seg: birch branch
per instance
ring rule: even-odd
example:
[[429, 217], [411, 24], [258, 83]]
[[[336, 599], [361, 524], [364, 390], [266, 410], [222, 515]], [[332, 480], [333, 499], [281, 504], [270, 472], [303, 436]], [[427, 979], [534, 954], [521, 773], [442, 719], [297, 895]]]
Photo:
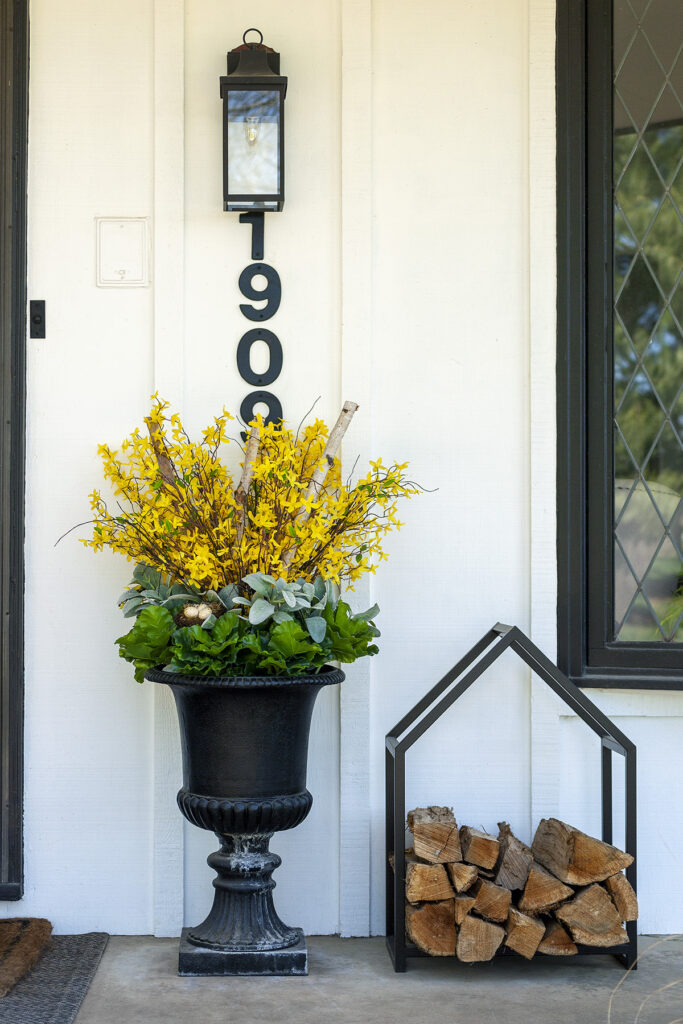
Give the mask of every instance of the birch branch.
[[[353, 416], [358, 408], [358, 404], [347, 400], [344, 404], [336, 423], [330, 434], [327, 444], [317, 467], [312, 474], [307, 490], [304, 496], [304, 503], [309, 499], [318, 495], [322, 487]], [[282, 568], [287, 568], [293, 560], [299, 543], [295, 541], [284, 553], [281, 562]], [[303, 525], [310, 516], [311, 512], [304, 509], [298, 514], [293, 525]]]
[[245, 456], [241, 478], [235, 493], [235, 498], [240, 506], [236, 532], [236, 544], [240, 543], [246, 527], [247, 515], [248, 492], [253, 474], [254, 465], [258, 452], [260, 442], [259, 429], [255, 425], [251, 430], [245, 449]]

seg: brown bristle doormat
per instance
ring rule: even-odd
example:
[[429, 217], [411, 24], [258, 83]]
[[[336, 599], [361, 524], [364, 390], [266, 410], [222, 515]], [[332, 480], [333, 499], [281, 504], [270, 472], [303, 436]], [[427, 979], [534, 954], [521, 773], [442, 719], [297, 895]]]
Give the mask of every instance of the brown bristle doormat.
[[14, 986], [35, 964], [51, 937], [52, 925], [48, 920], [37, 918], [8, 918], [0, 921], [0, 997], [4, 997]]

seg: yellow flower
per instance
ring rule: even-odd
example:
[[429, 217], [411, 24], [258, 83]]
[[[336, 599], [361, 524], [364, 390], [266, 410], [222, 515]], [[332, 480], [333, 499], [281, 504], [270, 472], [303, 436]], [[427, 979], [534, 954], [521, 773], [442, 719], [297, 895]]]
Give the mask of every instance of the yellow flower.
[[[232, 416], [225, 408], [195, 443], [188, 437], [178, 414], [167, 415], [169, 404], [154, 394], [145, 434], [136, 428], [117, 451], [102, 443], [97, 450], [115, 500], [108, 506], [96, 489], [89, 495], [93, 516], [93, 535], [83, 543], [97, 551], [107, 547], [161, 570], [169, 582], [179, 582], [205, 590], [219, 590], [228, 583], [239, 583], [245, 575], [259, 571], [291, 579], [313, 580], [318, 576], [337, 582], [352, 583], [387, 558], [381, 543], [387, 533], [402, 526], [396, 517], [396, 502], [420, 490], [404, 476], [408, 463], [384, 466], [381, 458], [370, 462], [370, 470], [354, 485], [342, 485], [340, 460], [335, 458], [331, 467], [321, 462], [329, 433], [326, 423], [317, 419], [296, 435], [283, 424], [267, 423], [258, 415], [249, 427], [259, 431], [259, 446], [245, 505], [234, 496], [237, 486], [220, 457], [220, 450], [230, 442], [226, 432]], [[322, 485], [307, 496], [312, 473], [321, 463], [327, 471]]]

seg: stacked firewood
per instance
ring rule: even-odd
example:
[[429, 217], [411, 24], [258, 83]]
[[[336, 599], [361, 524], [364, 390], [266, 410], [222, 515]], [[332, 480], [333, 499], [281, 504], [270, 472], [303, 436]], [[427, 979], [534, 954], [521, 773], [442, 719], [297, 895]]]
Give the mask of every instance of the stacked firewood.
[[638, 911], [635, 893], [622, 871], [633, 861], [633, 857], [554, 818], [541, 820], [530, 848], [518, 839], [505, 822], [500, 823], [498, 837], [468, 826], [458, 827], [451, 808], [433, 806], [410, 811], [407, 824], [413, 835], [413, 847], [406, 852], [406, 936], [423, 951], [434, 956], [456, 956], [463, 962], [489, 961], [503, 945], [530, 960], [537, 953], [568, 957], [578, 952], [577, 944], [607, 948], [628, 942], [624, 922], [636, 920]]

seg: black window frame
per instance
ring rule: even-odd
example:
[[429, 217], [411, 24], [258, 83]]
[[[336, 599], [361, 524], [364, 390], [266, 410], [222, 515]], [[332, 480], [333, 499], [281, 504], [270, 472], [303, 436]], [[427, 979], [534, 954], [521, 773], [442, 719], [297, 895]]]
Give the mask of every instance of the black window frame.
[[28, 0], [0, 0], [0, 48], [3, 70], [0, 86], [0, 138], [2, 169], [0, 180], [0, 361], [2, 374], [0, 392], [0, 900], [19, 900], [23, 897], [24, 631], [24, 535], [26, 347], [26, 233], [28, 117]]
[[557, 456], [558, 659], [561, 669], [581, 687], [672, 690], [683, 690], [683, 644], [615, 642], [607, 639], [613, 631], [613, 471], [612, 390], [613, 386], [612, 273], [612, 0], [558, 0], [556, 68], [557, 102], [557, 238], [558, 253]]

